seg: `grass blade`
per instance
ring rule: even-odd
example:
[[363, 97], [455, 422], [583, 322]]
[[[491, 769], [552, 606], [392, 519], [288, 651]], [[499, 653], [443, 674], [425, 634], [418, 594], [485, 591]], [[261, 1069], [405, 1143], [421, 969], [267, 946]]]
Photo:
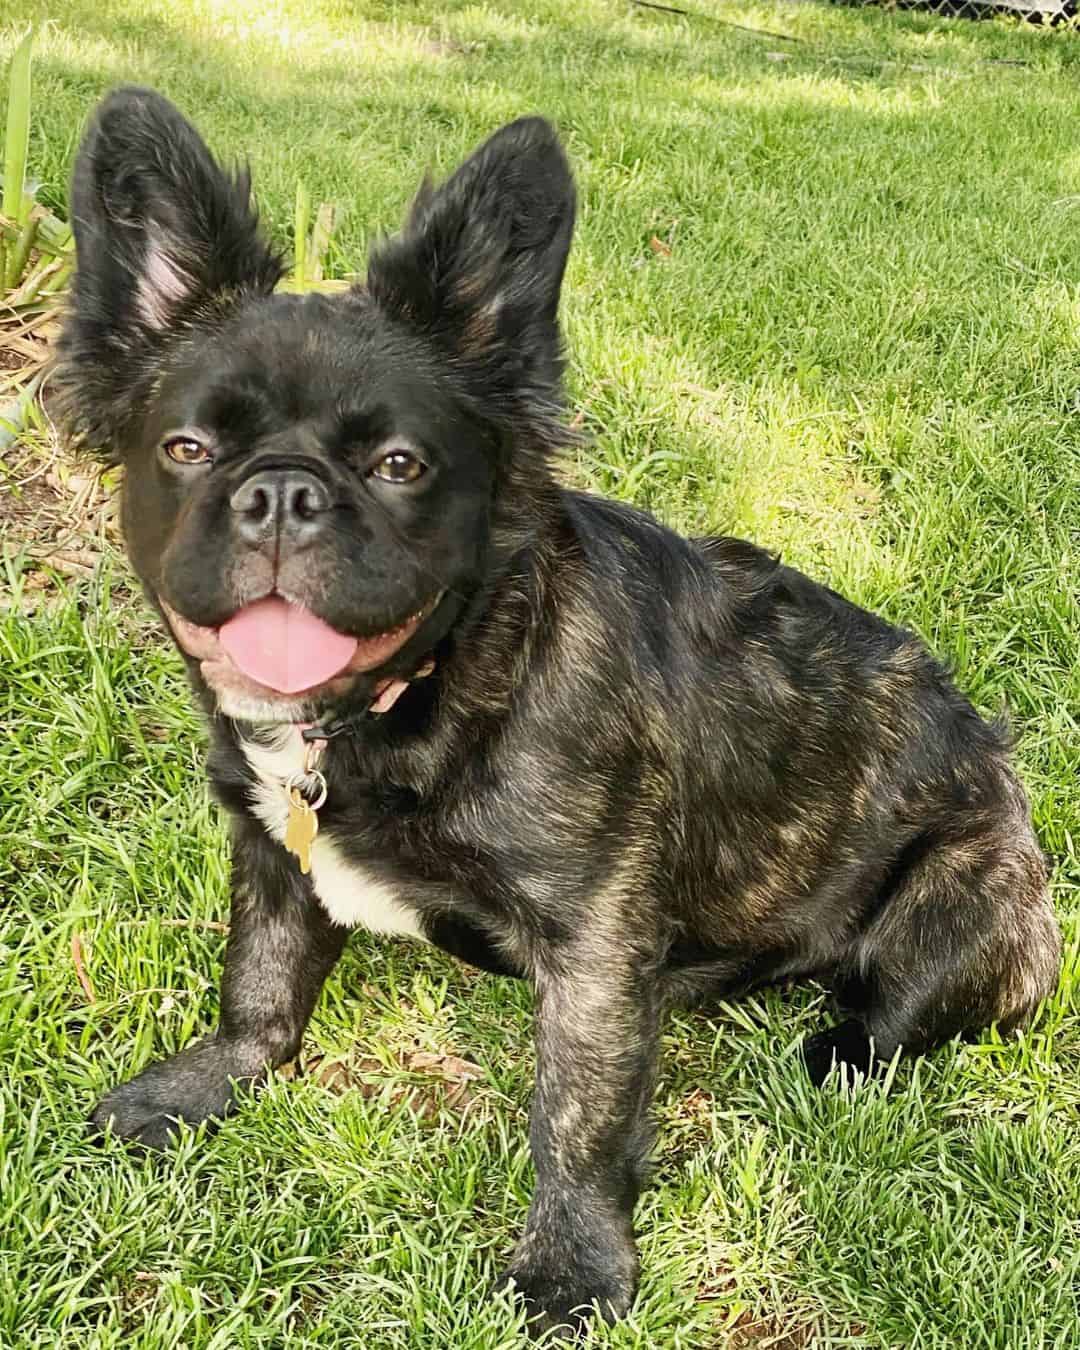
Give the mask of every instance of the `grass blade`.
[[[20, 229], [27, 224], [29, 205], [24, 189], [28, 153], [31, 98], [31, 60], [34, 31], [31, 26], [14, 52], [10, 66], [5, 142], [4, 185], [1, 211]], [[13, 267], [22, 251], [18, 244], [8, 249], [3, 279], [7, 288], [14, 284]]]
[[17, 285], [26, 266], [38, 232], [38, 218], [32, 215], [23, 225], [19, 235], [13, 244], [9, 246], [7, 287], [9, 289]]
[[44, 370], [38, 372], [27, 387], [12, 401], [0, 407], [0, 453], [4, 452], [12, 446], [26, 426], [30, 416], [33, 403], [44, 377]]
[[304, 289], [307, 265], [307, 248], [310, 211], [310, 196], [305, 185], [300, 181], [297, 186], [295, 210], [294, 269], [293, 273], [295, 289], [299, 291]]
[[332, 203], [322, 201], [317, 210], [311, 236], [311, 246], [310, 281], [319, 282], [323, 281], [330, 245], [331, 237], [336, 227], [338, 214]]

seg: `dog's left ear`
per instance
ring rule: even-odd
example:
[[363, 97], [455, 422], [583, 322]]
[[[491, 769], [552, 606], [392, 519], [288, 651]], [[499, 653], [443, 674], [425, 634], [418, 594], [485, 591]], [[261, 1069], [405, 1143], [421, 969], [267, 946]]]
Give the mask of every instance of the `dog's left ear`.
[[560, 290], [574, 224], [575, 192], [571, 172], [553, 127], [540, 118], [523, 118], [499, 130], [439, 188], [423, 187], [402, 233], [376, 249], [368, 267], [368, 290], [384, 310], [426, 334], [443, 346], [492, 407], [502, 400], [558, 401], [561, 375], [561, 348], [557, 317]]
[[107, 450], [120, 435], [125, 395], [146, 378], [150, 364], [202, 307], [230, 302], [245, 293], [270, 293], [282, 273], [281, 261], [260, 236], [246, 173], [230, 174], [219, 166], [194, 128], [168, 100], [148, 88], [126, 87], [112, 92], [96, 109], [79, 150], [72, 183], [72, 220], [78, 258], [67, 323], [61, 340], [59, 382], [69, 404], [74, 431]]

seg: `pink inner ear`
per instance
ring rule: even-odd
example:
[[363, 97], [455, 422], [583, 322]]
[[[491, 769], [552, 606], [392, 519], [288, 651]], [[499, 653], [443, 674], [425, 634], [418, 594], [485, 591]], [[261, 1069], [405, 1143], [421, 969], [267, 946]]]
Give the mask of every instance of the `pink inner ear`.
[[193, 283], [189, 275], [167, 254], [160, 241], [150, 239], [136, 291], [135, 303], [143, 319], [153, 327], [160, 329], [168, 327], [173, 319], [177, 308], [193, 291]]

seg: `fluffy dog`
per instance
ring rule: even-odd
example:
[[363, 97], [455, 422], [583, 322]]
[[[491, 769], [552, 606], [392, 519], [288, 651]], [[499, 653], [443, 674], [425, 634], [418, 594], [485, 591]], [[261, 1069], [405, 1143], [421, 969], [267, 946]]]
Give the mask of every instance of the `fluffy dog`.
[[124, 463], [124, 531], [134, 567], [184, 658], [211, 729], [210, 780], [232, 823], [233, 897], [217, 1031], [109, 1093], [94, 1120], [127, 1138], [164, 1147], [176, 1125], [226, 1114], [235, 1090], [296, 1055], [316, 999], [352, 928], [413, 935], [489, 971], [531, 979], [536, 993], [537, 1078], [531, 1125], [536, 1191], [506, 1275], [544, 1328], [627, 1311], [639, 1273], [631, 1219], [646, 1157], [660, 1022], [669, 1006], [798, 975], [829, 981], [847, 1017], [803, 1047], [815, 1081], [839, 1061], [860, 1071], [996, 1022], [1004, 1032], [1024, 1025], [1055, 984], [1061, 954], [1043, 860], [1001, 730], [982, 721], [920, 642], [740, 540], [680, 537], [638, 510], [559, 487], [552, 457], [565, 442], [557, 304], [576, 210], [572, 175], [551, 126], [529, 118], [502, 128], [439, 188], [424, 186], [400, 235], [375, 248], [364, 285], [333, 297], [276, 293], [282, 262], [259, 234], [246, 176], [226, 174], [182, 115], [154, 92], [124, 88], [97, 109], [79, 154], [72, 197], [79, 266], [57, 375], [72, 434]]

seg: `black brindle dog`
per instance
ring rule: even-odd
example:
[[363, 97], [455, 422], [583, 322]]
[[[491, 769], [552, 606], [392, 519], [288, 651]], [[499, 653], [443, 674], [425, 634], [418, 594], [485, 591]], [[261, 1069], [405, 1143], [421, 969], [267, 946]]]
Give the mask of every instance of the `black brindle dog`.
[[808, 1039], [804, 1058], [817, 1081], [838, 1061], [860, 1071], [996, 1022], [1005, 1031], [1024, 1025], [1055, 984], [1061, 952], [1041, 855], [1001, 731], [981, 720], [920, 642], [740, 540], [680, 537], [641, 512], [557, 486], [552, 458], [565, 442], [557, 304], [576, 211], [572, 175], [551, 127], [528, 118], [501, 129], [441, 187], [424, 186], [401, 234], [375, 248], [364, 285], [334, 297], [275, 293], [282, 262], [259, 235], [245, 175], [226, 175], [179, 112], [155, 93], [125, 88], [98, 109], [79, 154], [72, 195], [79, 268], [57, 378], [71, 433], [125, 465], [124, 529], [134, 566], [182, 653], [210, 724], [210, 778], [232, 821], [234, 885], [217, 1032], [108, 1094], [94, 1121], [145, 1145], [166, 1146], [175, 1123], [224, 1115], [235, 1090], [297, 1054], [313, 1006], [353, 927], [415, 935], [487, 970], [530, 978], [536, 990], [537, 1079], [531, 1126], [536, 1192], [507, 1273], [543, 1327], [626, 1312], [639, 1274], [631, 1219], [647, 1152], [660, 1023], [668, 1006], [800, 975], [829, 981], [849, 1019]]

